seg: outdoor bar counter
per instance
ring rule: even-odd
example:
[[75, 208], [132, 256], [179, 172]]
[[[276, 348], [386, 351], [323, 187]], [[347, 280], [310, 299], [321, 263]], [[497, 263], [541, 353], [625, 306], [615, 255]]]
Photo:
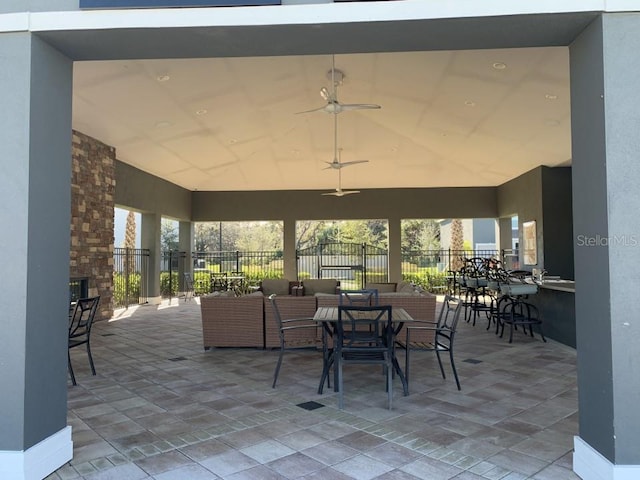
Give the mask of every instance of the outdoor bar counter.
[[573, 280], [551, 279], [545, 279], [542, 283], [538, 282], [539, 288], [537, 294], [529, 296], [528, 301], [536, 306], [539, 310], [543, 320], [544, 333], [546, 337], [551, 338], [570, 347], [576, 348], [576, 328], [575, 305], [575, 283]]

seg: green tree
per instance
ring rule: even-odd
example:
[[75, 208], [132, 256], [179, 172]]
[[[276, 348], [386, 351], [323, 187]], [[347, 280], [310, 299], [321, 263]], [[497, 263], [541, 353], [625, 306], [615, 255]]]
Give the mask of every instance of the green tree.
[[127, 217], [126, 222], [125, 237], [123, 245], [124, 248], [135, 249], [136, 230], [136, 226], [135, 215], [133, 211], [129, 211]]
[[452, 220], [451, 233], [451, 249], [455, 252], [452, 252], [451, 265], [451, 269], [458, 272], [464, 265], [464, 261], [462, 257], [464, 248], [464, 241], [462, 221], [459, 219]]
[[177, 222], [167, 219], [162, 218], [161, 223], [161, 251], [173, 250], [178, 248], [178, 231]]
[[401, 246], [403, 254], [414, 251], [433, 250], [441, 249], [440, 238], [440, 230], [439, 225], [435, 220], [429, 219], [411, 219], [402, 221], [402, 244]]

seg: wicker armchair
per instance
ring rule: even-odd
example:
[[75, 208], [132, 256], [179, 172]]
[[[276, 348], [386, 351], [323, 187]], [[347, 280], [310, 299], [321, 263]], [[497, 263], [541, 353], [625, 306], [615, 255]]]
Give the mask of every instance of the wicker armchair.
[[262, 293], [257, 293], [238, 297], [223, 295], [211, 295], [200, 297], [203, 334], [203, 342], [205, 350], [212, 347], [264, 347], [263, 335], [264, 327], [263, 323], [264, 319], [264, 299]]

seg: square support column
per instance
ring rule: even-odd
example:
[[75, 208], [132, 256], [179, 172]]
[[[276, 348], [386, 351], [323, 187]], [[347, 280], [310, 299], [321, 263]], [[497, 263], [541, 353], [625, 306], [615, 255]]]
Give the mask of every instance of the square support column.
[[141, 216], [141, 247], [149, 250], [150, 254], [149, 258], [148, 285], [148, 302], [151, 304], [158, 304], [161, 302], [160, 277], [162, 256], [161, 247], [161, 214], [143, 213]]
[[571, 70], [573, 208], [575, 244], [576, 313], [580, 431], [575, 441], [574, 470], [584, 479], [640, 479], [640, 414], [637, 405], [640, 382], [640, 324], [638, 320], [637, 281], [640, 262], [640, 161], [640, 97], [637, 86], [640, 75], [640, 20], [639, 14], [605, 14], [586, 29], [570, 48]]
[[7, 228], [0, 238], [0, 249], [8, 253], [3, 260], [4, 283], [0, 304], [0, 379], [2, 386], [0, 404], [0, 478], [20, 480], [45, 477], [72, 458], [71, 427], [67, 426], [67, 374], [71, 174], [71, 118], [72, 62], [40, 39], [25, 32], [0, 34], [0, 146], [0, 224]]

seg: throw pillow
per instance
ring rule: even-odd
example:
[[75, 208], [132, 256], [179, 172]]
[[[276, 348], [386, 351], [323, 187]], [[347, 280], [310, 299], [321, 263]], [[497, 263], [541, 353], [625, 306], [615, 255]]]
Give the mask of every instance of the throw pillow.
[[316, 293], [335, 294], [338, 285], [338, 281], [334, 279], [309, 279], [303, 281], [304, 291], [305, 296], [315, 295]]
[[281, 295], [289, 295], [289, 283], [290, 283], [288, 279], [264, 279], [261, 283], [262, 293], [267, 297], [272, 294]]

